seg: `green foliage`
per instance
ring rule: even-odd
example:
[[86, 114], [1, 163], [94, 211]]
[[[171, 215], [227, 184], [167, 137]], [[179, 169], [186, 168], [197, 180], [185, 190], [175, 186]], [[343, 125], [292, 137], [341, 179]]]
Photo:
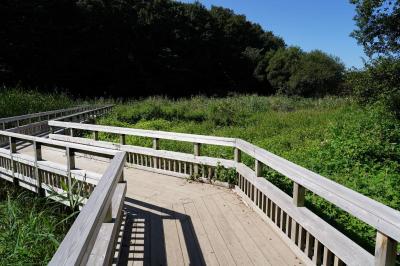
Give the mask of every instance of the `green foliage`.
[[400, 24], [399, 16], [400, 12], [400, 0], [351, 0], [349, 1], [356, 6], [356, 15], [354, 19], [356, 22], [358, 29], [353, 31], [352, 36], [355, 37], [359, 44], [364, 46], [365, 51], [370, 57], [374, 54], [399, 54], [400, 50], [400, 30], [399, 32]]
[[39, 198], [34, 194], [25, 190], [16, 188], [0, 180], [0, 265], [45, 265], [48, 263], [64, 237], [72, 222], [73, 221], [60, 211], [63, 207], [55, 203], [44, 198]]
[[[400, 122], [380, 103], [364, 106], [351, 99], [337, 98], [312, 99], [307, 98], [265, 97], [250, 95], [248, 96], [234, 96], [220, 99], [214, 98], [196, 97], [192, 99], [170, 100], [163, 98], [152, 98], [118, 105], [110, 116], [101, 120], [101, 124], [117, 125], [130, 127], [240, 138], [244, 139], [359, 192], [400, 211], [400, 144]], [[369, 250], [373, 250], [374, 244], [375, 230], [315, 195], [307, 193], [307, 206]], [[272, 169], [265, 168], [262, 175], [290, 195], [292, 190], [292, 182]], [[203, 155], [233, 159], [233, 149], [205, 145], [201, 147]], [[191, 144], [172, 141], [160, 141], [161, 148], [191, 153], [193, 149]], [[242, 161], [250, 167], [254, 167], [254, 160], [243, 154]], [[223, 181], [233, 178], [228, 169], [221, 169]], [[132, 139], [127, 142], [136, 145], [152, 145], [140, 139]], [[154, 120], [148, 113], [157, 114]]]
[[218, 163], [217, 167], [215, 169], [216, 180], [224, 182], [226, 182], [232, 185], [236, 185], [238, 181], [238, 176], [236, 170], [233, 168], [226, 168], [222, 166], [222, 165]]
[[340, 93], [340, 87], [344, 70], [344, 65], [336, 58], [328, 55], [321, 51], [316, 50], [308, 53], [304, 52], [299, 48], [295, 47], [284, 48], [280, 49], [276, 52], [267, 54], [264, 60], [268, 61], [266, 69], [266, 78], [274, 88], [278, 89], [278, 93], [291, 96], [295, 95], [307, 97], [314, 96], [334, 95]]
[[71, 213], [69, 217], [76, 217], [79, 212], [79, 207], [83, 205], [85, 199], [89, 198], [90, 194], [85, 191], [85, 189], [83, 185], [84, 179], [83, 182], [76, 179], [72, 179], [70, 184], [63, 181], [60, 182], [61, 189], [64, 191], [61, 193], [53, 188], [51, 188], [49, 197], [60, 203], [67, 203], [69, 210]]
[[385, 58], [381, 57], [373, 60], [365, 65], [364, 70], [354, 70], [347, 73], [346, 78], [346, 83], [348, 87], [359, 101], [363, 103], [367, 103], [380, 102], [386, 105], [400, 117], [400, 59], [389, 57]]
[[315, 50], [308, 53], [304, 53], [295, 71], [290, 78], [289, 83], [290, 91], [285, 92], [288, 95], [298, 95], [307, 97], [312, 96], [336, 95], [340, 94], [340, 87], [342, 82], [342, 78], [344, 70], [344, 66], [337, 57], [330, 56], [319, 50]]
[[37, 91], [32, 90], [28, 91], [20, 89], [21, 88], [9, 89], [4, 87], [0, 87], [0, 117], [7, 117], [50, 110], [67, 108], [77, 104], [64, 94], [60, 93], [47, 94], [41, 93]]

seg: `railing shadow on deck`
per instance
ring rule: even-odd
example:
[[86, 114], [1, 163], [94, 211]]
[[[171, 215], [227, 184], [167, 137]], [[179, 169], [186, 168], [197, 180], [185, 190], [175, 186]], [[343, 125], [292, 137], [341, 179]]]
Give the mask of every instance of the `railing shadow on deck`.
[[[190, 216], [162, 207], [137, 200], [126, 196], [125, 201], [124, 209], [126, 213], [125, 225], [123, 229], [119, 245], [119, 254], [118, 265], [126, 265], [135, 262], [143, 262], [143, 265], [167, 265], [165, 234], [163, 224], [163, 220], [173, 220], [178, 221], [178, 226], [180, 225], [183, 233], [184, 239], [185, 247], [190, 261], [184, 264], [193, 265], [206, 265], [192, 222]], [[185, 253], [184, 249], [182, 252]]]

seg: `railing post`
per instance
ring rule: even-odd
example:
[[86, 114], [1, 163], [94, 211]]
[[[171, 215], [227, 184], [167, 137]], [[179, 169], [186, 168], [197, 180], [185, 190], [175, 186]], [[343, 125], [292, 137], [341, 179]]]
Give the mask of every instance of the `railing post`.
[[120, 143], [121, 145], [125, 145], [126, 143], [126, 139], [125, 134], [121, 134], [120, 137]]
[[376, 238], [375, 255], [375, 266], [394, 266], [396, 262], [397, 242], [394, 240], [378, 231], [377, 232]]
[[305, 197], [305, 188], [302, 186], [294, 182], [293, 187], [293, 202], [296, 207], [304, 207]]
[[[157, 138], [153, 138], [153, 149], [158, 150], [159, 148], [159, 139]], [[158, 168], [158, 162], [157, 164], [158, 160], [157, 157], [153, 157], [153, 166], [154, 168]]]
[[16, 139], [12, 137], [9, 137], [9, 146], [11, 162], [11, 166], [13, 179], [13, 183], [18, 186], [19, 182], [18, 178], [16, 178], [15, 173], [16, 165], [13, 159], [13, 154], [17, 152], [16, 147]]
[[256, 177], [260, 177], [262, 174], [262, 163], [256, 159], [255, 162], [255, 173]]
[[110, 203], [107, 210], [106, 215], [103, 222], [106, 223], [111, 223], [112, 221], [112, 204]]
[[[200, 154], [201, 144], [199, 143], [194, 143], [194, 155], [196, 156], [200, 156]], [[194, 173], [195, 177], [198, 177], [199, 175], [199, 166], [198, 164], [194, 164]]]
[[98, 138], [98, 131], [94, 131], [93, 133], [94, 137], [94, 141], [95, 139], [96, 141], [100, 138]]
[[42, 155], [41, 144], [35, 141], [33, 142], [34, 156], [34, 172], [37, 184], [37, 191], [40, 196], [44, 196], [45, 194], [44, 189], [42, 189], [42, 181], [40, 177], [38, 165], [38, 161], [41, 161], [42, 159]]
[[71, 189], [72, 184], [72, 180], [71, 169], [72, 171], [75, 167], [75, 151], [72, 149], [68, 147], [66, 148], [67, 166], [68, 184], [69, 189]]
[[73, 137], [74, 137], [74, 129], [72, 128], [70, 128], [70, 136]]
[[6, 128], [4, 121], [2, 124], [2, 130], [5, 130]]
[[241, 161], [241, 150], [236, 147], [235, 146], [234, 153], [234, 161], [238, 163], [242, 162]]

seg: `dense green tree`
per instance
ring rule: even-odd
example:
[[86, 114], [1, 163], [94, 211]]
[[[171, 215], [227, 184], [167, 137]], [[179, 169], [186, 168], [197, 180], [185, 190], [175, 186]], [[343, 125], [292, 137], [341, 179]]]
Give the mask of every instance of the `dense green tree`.
[[[60, 0], [56, 1], [42, 0], [2, 0], [0, 4], [0, 85], [19, 85], [50, 90], [56, 88], [68, 90], [74, 94], [86, 95], [141, 96], [158, 94], [173, 96], [186, 96], [195, 94], [224, 95], [230, 92], [272, 94], [278, 90], [288, 94], [301, 94], [307, 90], [296, 85], [294, 89], [288, 87], [290, 78], [294, 74], [302, 53], [298, 48], [286, 48], [283, 39], [264, 29], [259, 25], [248, 21], [245, 16], [235, 14], [232, 10], [214, 6], [208, 9], [199, 3], [186, 4], [170, 0]], [[298, 79], [296, 84], [314, 84], [313, 81]], [[307, 95], [317, 95], [326, 90], [319, 88], [319, 93], [307, 92]], [[321, 65], [308, 63], [306, 67], [321, 67]]]
[[279, 93], [288, 94], [290, 90], [289, 85], [289, 81], [291, 77], [296, 71], [299, 66], [299, 62], [304, 52], [300, 48], [296, 47], [290, 47], [286, 49], [282, 48], [280, 49], [272, 55], [268, 54], [266, 55], [268, 63], [266, 70], [266, 77], [272, 86], [278, 90]]
[[288, 88], [287, 95], [299, 95], [308, 97], [313, 96], [323, 96], [329, 94], [339, 94], [341, 90], [342, 79], [344, 71], [344, 66], [337, 57], [330, 56], [323, 52], [318, 50], [317, 50], [302, 54], [294, 73], [290, 76]]
[[356, 69], [348, 72], [346, 76], [346, 83], [358, 100], [364, 103], [370, 103], [378, 101], [382, 102], [400, 117], [400, 60], [392, 57], [380, 57], [369, 61], [361, 71]]
[[355, 5], [357, 15], [353, 18], [356, 22], [358, 29], [353, 31], [352, 36], [356, 38], [359, 44], [363, 45], [366, 52], [369, 56], [376, 54], [399, 54], [400, 50], [400, 0], [351, 0], [349, 1]]
[[278, 93], [288, 95], [294, 95], [310, 97], [321, 96], [328, 94], [338, 94], [340, 91], [344, 69], [344, 66], [339, 59], [328, 55], [321, 51], [317, 50], [307, 53], [296, 47], [290, 47], [285, 49], [280, 49], [274, 53], [266, 55], [267, 66], [265, 70], [267, 79], [274, 88], [276, 88]]

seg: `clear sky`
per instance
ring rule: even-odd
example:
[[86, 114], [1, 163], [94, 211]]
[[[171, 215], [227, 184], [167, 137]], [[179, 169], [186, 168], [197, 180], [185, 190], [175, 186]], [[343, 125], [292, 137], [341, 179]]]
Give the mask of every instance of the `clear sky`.
[[[288, 45], [293, 45], [300, 46], [303, 50], [308, 51], [315, 49], [319, 49], [333, 55], [340, 57], [347, 67], [362, 67], [363, 63], [361, 58], [367, 58], [362, 49], [353, 38], [349, 35], [355, 27], [355, 23], [352, 18], [355, 14], [354, 6], [349, 3], [349, 0], [201, 0], [200, 2], [209, 8], [212, 5], [221, 6], [232, 9], [239, 14], [244, 14], [251, 21], [258, 23], [266, 30], [271, 30], [274, 34], [282, 37]], [[179, 0], [182, 2], [196, 2], [193, 0]]]

